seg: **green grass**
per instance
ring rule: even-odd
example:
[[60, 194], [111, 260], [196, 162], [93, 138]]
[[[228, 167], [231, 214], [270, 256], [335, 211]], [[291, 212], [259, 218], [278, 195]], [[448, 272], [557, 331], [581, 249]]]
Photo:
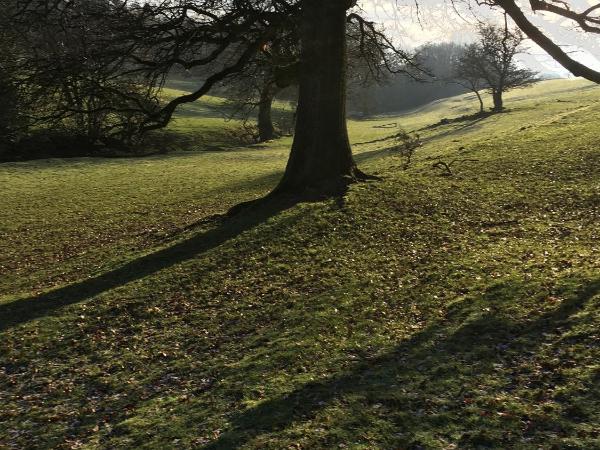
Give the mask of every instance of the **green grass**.
[[[600, 160], [598, 132], [600, 89], [578, 81], [551, 81], [507, 96], [508, 113], [431, 128], [426, 126], [474, 111], [476, 103], [468, 96], [445, 100], [411, 115], [349, 122], [351, 136], [360, 167], [383, 177], [383, 181], [352, 186], [345, 198], [313, 203], [267, 205], [226, 220], [206, 218], [270, 191], [282, 173], [291, 139], [287, 138], [261, 146], [216, 152], [177, 153], [140, 159], [99, 160], [95, 159], [53, 160], [0, 164], [0, 256], [0, 448], [102, 448], [313, 449], [317, 448], [390, 449], [515, 448], [600, 449]], [[408, 171], [401, 170], [402, 160], [391, 148], [395, 128], [379, 128], [391, 122], [420, 133], [425, 142]], [[470, 159], [453, 165], [454, 177], [442, 177], [431, 165], [439, 160]], [[207, 117], [186, 118], [201, 125]]]
[[[205, 96], [199, 101], [181, 106], [169, 126], [170, 135], [173, 141], [172, 147], [189, 151], [207, 151], [230, 150], [251, 143], [252, 139], [244, 127], [244, 121], [238, 112], [239, 106], [221, 97]], [[275, 100], [272, 106], [272, 118], [277, 129], [281, 129], [284, 125], [292, 123], [292, 106], [287, 102]], [[192, 89], [192, 82], [179, 81], [169, 83], [184, 90], [169, 88], [164, 89], [164, 97], [168, 100]], [[256, 122], [249, 116], [248, 125], [251, 126]], [[255, 109], [251, 114], [257, 114]]]

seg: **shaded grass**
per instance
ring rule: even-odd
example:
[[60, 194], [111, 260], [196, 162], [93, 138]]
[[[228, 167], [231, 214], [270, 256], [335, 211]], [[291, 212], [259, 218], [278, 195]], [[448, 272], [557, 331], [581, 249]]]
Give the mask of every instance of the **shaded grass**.
[[[389, 118], [350, 123], [353, 142], [375, 141], [356, 148], [361, 167], [384, 176], [384, 182], [355, 185], [344, 199], [255, 211], [234, 220], [197, 222], [238, 202], [259, 196], [273, 186], [284, 165], [289, 139], [262, 148], [219, 153], [179, 155], [127, 161], [49, 161], [3, 165], [3, 245], [12, 253], [0, 263], [16, 265], [2, 276], [3, 298], [0, 302], [0, 447], [17, 448], [564, 448], [592, 449], [600, 447], [599, 336], [600, 211], [597, 90], [567, 91], [532, 91], [530, 99], [514, 100], [509, 113], [490, 117], [477, 127], [461, 129], [452, 124], [432, 130], [409, 172], [398, 170], [402, 163], [385, 138], [395, 130], [373, 127], [390, 122]], [[432, 162], [464, 155], [479, 161], [455, 167], [455, 177], [440, 177], [431, 168]], [[429, 115], [393, 119], [419, 128], [438, 121], [433, 115], [451, 116], [452, 98]], [[58, 242], [68, 242], [87, 254], [51, 259]], [[162, 228], [135, 237], [131, 234], [157, 226]], [[77, 212], [93, 213], [92, 220], [83, 219]]]
[[208, 251], [245, 231], [254, 227], [269, 217], [293, 205], [289, 199], [281, 198], [255, 209], [242, 212], [243, 216], [238, 215], [231, 218], [225, 216], [208, 219], [207, 223], [227, 222], [225, 226], [217, 226], [203, 233], [197, 234], [189, 239], [171, 245], [132, 261], [116, 269], [49, 292], [42, 295], [21, 299], [0, 305], [0, 317], [6, 318], [0, 324], [0, 330], [24, 323], [39, 317], [46, 316], [54, 310], [69, 304], [78, 303], [113, 289], [153, 274]]
[[[329, 421], [337, 422], [342, 436], [310, 441], [308, 447], [345, 445], [348, 441], [360, 446], [361, 436], [353, 435], [353, 427], [362, 428], [380, 420], [389, 431], [380, 435], [366, 428], [385, 447], [411, 448], [449, 445], [453, 439], [459, 446], [488, 447], [515, 446], [515, 436], [510, 429], [512, 424], [524, 434], [520, 438], [522, 446], [528, 444], [537, 431], [556, 431], [556, 436], [568, 433], [563, 424], [543, 414], [531, 416], [520, 395], [531, 364], [527, 359], [528, 354], [552, 358], [539, 347], [550, 346], [563, 337], [562, 333], [547, 333], [556, 327], [570, 328], [575, 321], [570, 316], [584, 308], [590, 299], [600, 293], [600, 281], [568, 280], [567, 283], [583, 283], [584, 288], [563, 303], [557, 309], [528, 320], [517, 320], [506, 314], [504, 303], [512, 303], [528, 290], [539, 290], [539, 286], [526, 286], [508, 281], [491, 286], [479, 300], [468, 299], [453, 305], [446, 316], [401, 342], [399, 346], [380, 356], [359, 361], [350, 370], [317, 382], [310, 382], [281, 397], [263, 402], [235, 418], [233, 430], [221, 436], [206, 448], [236, 448], [267, 434], [293, 427], [322, 415], [322, 410], [331, 409]], [[535, 376], [560, 385], [564, 382], [564, 373], [551, 370], [559, 364], [544, 362]], [[584, 400], [579, 394], [576, 401], [569, 399], [573, 389], [558, 389], [557, 402], [568, 404], [565, 410], [574, 409], [579, 419], [583, 418], [580, 402]], [[493, 383], [496, 397], [485, 397], [472, 378], [486, 379], [487, 384]], [[447, 441], [418, 435], [424, 430], [444, 427]], [[462, 324], [456, 328], [455, 316], [462, 316]], [[595, 389], [589, 393], [592, 401], [599, 389]]]

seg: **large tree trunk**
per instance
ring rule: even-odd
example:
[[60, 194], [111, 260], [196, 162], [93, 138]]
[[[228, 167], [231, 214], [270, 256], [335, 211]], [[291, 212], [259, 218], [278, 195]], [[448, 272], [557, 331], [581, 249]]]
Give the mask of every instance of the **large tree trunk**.
[[496, 90], [498, 91], [493, 91], [492, 95], [493, 99], [493, 103], [494, 105], [493, 110], [498, 112], [503, 110], [504, 109], [503, 104], [502, 91], [500, 90]]
[[285, 173], [276, 191], [312, 194], [334, 194], [340, 192], [351, 182], [365, 177], [358, 169], [353, 159], [346, 126], [346, 11], [352, 2], [347, 0], [307, 0], [304, 5], [300, 30], [301, 36], [301, 51], [299, 96], [295, 134], [290, 156]]
[[258, 114], [258, 122], [259, 142], [263, 142], [271, 140], [275, 137], [275, 129], [272, 120], [272, 105], [274, 97], [277, 91], [275, 83], [267, 82], [261, 91]]

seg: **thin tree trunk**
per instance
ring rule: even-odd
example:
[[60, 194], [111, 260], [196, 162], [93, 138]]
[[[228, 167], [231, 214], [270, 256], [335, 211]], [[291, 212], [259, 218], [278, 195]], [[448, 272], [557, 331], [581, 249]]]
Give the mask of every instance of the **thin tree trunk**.
[[479, 109], [480, 114], [483, 114], [484, 112], [484, 105], [483, 100], [479, 91], [475, 89], [474, 91], [478, 99], [480, 107], [480, 111]]
[[353, 159], [346, 126], [346, 9], [352, 4], [347, 0], [307, 0], [304, 5], [301, 27], [301, 50], [299, 98], [295, 136], [285, 173], [275, 192], [284, 191], [297, 193], [326, 194], [334, 194], [343, 190], [349, 183], [366, 177], [357, 168]]
[[263, 142], [271, 140], [275, 137], [275, 129], [272, 120], [272, 105], [274, 97], [277, 91], [277, 87], [274, 83], [268, 82], [261, 91], [259, 103], [258, 120], [259, 142]]

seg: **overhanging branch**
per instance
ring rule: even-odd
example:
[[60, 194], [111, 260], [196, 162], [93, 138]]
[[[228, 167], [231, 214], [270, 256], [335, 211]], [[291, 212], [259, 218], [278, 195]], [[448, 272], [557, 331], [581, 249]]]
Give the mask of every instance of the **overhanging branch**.
[[512, 19], [521, 30], [534, 42], [544, 50], [560, 64], [574, 75], [585, 78], [596, 83], [600, 83], [600, 72], [592, 69], [570, 57], [563, 49], [534, 25], [529, 20], [514, 0], [495, 0], [495, 4], [501, 7]]

